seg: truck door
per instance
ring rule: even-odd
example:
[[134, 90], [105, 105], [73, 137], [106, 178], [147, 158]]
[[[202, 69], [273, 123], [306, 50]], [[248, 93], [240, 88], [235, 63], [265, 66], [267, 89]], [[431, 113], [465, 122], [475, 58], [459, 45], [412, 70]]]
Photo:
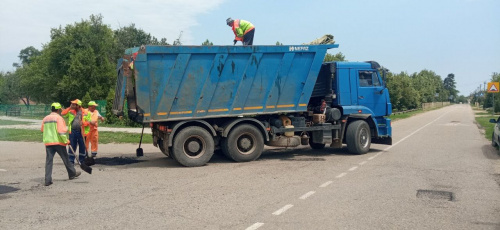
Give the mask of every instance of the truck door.
[[358, 70], [358, 105], [365, 106], [374, 112], [374, 116], [384, 116], [386, 113], [386, 105], [385, 98], [383, 94], [383, 87], [378, 71], [374, 70]]

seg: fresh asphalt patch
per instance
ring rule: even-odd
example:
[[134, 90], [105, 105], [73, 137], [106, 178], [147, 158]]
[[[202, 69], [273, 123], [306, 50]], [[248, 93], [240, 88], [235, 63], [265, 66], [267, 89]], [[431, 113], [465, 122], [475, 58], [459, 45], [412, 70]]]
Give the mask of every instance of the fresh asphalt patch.
[[111, 158], [107, 157], [103, 157], [101, 158], [97, 158], [95, 159], [95, 163], [101, 165], [113, 166], [126, 165], [130, 164], [139, 163], [143, 161], [144, 160], [139, 160], [135, 158], [123, 157], [115, 157]]

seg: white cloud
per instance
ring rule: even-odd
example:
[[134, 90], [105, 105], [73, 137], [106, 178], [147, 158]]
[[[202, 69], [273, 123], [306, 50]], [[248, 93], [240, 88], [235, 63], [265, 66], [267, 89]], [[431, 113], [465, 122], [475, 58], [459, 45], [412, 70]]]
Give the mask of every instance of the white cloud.
[[20, 50], [31, 45], [41, 50], [41, 45], [49, 42], [50, 29], [88, 19], [91, 14], [102, 14], [105, 23], [109, 25], [114, 29], [134, 23], [140, 28], [158, 38], [166, 37], [170, 43], [178, 37], [179, 33], [183, 31], [182, 40], [183, 44], [192, 44], [193, 40], [191, 28], [199, 24], [196, 20], [197, 15], [206, 13], [218, 7], [225, 0], [170, 0], [166, 1], [158, 0], [133, 1], [129, 0], [98, 0], [76, 1], [61, 0], [43, 1], [13, 0], [4, 0], [0, 9], [0, 71], [11, 69], [12, 63], [17, 61], [17, 56]]

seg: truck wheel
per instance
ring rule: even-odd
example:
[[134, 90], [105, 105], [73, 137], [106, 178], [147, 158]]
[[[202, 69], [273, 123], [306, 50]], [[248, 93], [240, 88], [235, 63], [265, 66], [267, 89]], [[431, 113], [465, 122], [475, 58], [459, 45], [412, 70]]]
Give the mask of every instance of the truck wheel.
[[369, 126], [364, 120], [358, 120], [351, 123], [347, 128], [346, 137], [346, 141], [349, 152], [356, 154], [364, 154], [368, 152], [370, 148], [371, 142], [371, 135]]
[[214, 152], [214, 141], [212, 137], [208, 131], [200, 127], [193, 126], [182, 129], [175, 137], [172, 150], [172, 154], [173, 158], [183, 166], [192, 167], [202, 166], [206, 164], [211, 158]]
[[222, 140], [221, 148], [224, 154], [234, 161], [239, 162], [243, 162], [256, 160], [261, 155], [263, 150], [264, 144], [263, 136], [259, 129], [252, 125], [246, 124], [241, 124], [236, 127], [230, 131], [228, 136]]
[[309, 138], [309, 144], [312, 149], [323, 149], [325, 146], [325, 144], [317, 143], [312, 142], [312, 138]]

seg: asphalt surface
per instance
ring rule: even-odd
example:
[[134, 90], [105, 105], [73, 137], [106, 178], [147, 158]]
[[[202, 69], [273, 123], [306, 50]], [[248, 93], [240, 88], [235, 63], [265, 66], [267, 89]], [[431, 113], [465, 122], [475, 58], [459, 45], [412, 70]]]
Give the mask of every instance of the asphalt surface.
[[288, 229], [500, 229], [500, 160], [496, 151], [483, 136], [474, 122], [473, 111], [466, 105], [455, 105], [422, 114], [393, 123], [393, 146], [372, 145], [372, 150], [364, 155], [350, 155], [346, 149], [334, 150], [327, 148], [319, 151], [303, 147], [299, 149], [268, 149], [258, 161], [244, 163], [233, 163], [218, 153], [205, 167], [186, 168], [167, 158], [151, 145], [143, 145], [145, 157], [135, 158], [136, 144], [112, 144], [100, 145], [97, 165], [93, 166], [93, 175], [83, 174], [77, 180], [69, 180], [59, 156], [54, 159], [53, 186], [43, 187], [45, 152], [42, 143], [0, 142], [0, 229], [52, 229], [59, 228], [108, 229]]

